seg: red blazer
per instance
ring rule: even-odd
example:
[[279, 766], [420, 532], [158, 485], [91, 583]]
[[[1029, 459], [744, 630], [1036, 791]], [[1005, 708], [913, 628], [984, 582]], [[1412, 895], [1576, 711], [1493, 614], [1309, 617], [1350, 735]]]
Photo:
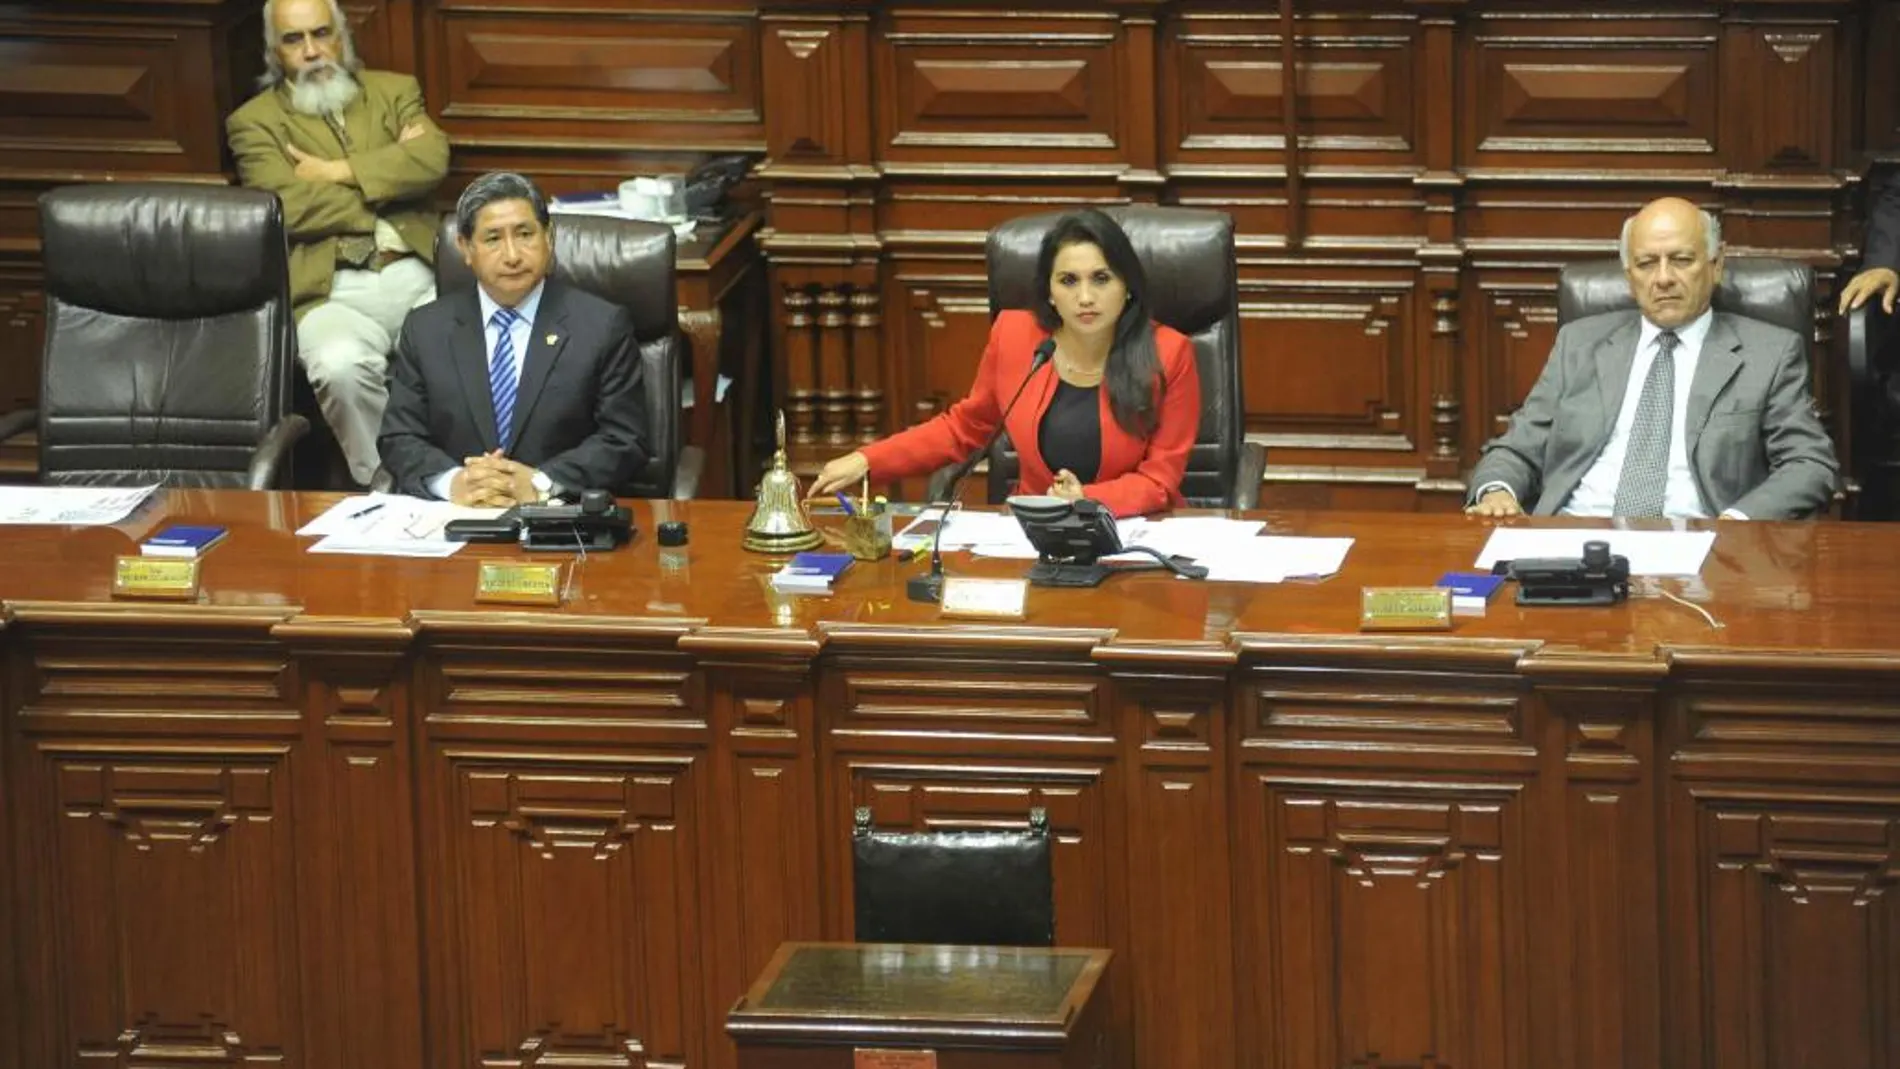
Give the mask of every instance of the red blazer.
[[[1201, 408], [1198, 369], [1191, 342], [1176, 330], [1157, 324], [1154, 328], [1162, 382], [1158, 427], [1147, 440], [1130, 435], [1113, 419], [1106, 385], [1099, 391], [1102, 453], [1096, 481], [1083, 487], [1084, 495], [1110, 508], [1117, 517], [1161, 511], [1181, 503], [1180, 486], [1188, 454], [1197, 435]], [[997, 317], [969, 395], [935, 418], [862, 448], [872, 477], [880, 481], [921, 475], [966, 458], [986, 441], [1032, 361], [1035, 349], [1049, 336], [1029, 311], [1009, 310]], [[1038, 441], [1040, 426], [1059, 380], [1052, 361], [1037, 371], [1008, 417], [1007, 430], [1020, 456], [1020, 476], [1015, 493], [1043, 494], [1053, 485], [1053, 474], [1043, 460]]]

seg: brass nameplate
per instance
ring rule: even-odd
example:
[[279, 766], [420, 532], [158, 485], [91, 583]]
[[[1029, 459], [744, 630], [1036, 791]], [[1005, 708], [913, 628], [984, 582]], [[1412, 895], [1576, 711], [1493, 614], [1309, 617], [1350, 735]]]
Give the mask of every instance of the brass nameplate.
[[117, 556], [115, 563], [112, 590], [113, 596], [178, 600], [193, 600], [199, 593], [199, 559], [156, 558], [140, 556]]
[[1397, 587], [1379, 588], [1362, 588], [1362, 610], [1360, 624], [1361, 630], [1447, 630], [1451, 628], [1451, 592], [1443, 588], [1421, 587]]
[[493, 560], [480, 563], [475, 601], [482, 602], [527, 605], [559, 605], [562, 600], [561, 580], [564, 565], [560, 563], [535, 563], [501, 560]]
[[854, 1048], [853, 1069], [937, 1069], [938, 1060], [935, 1050], [909, 1050]]
[[963, 577], [950, 577], [945, 580], [940, 605], [942, 614], [948, 616], [1020, 619], [1024, 617], [1028, 582], [1022, 579], [986, 579]]

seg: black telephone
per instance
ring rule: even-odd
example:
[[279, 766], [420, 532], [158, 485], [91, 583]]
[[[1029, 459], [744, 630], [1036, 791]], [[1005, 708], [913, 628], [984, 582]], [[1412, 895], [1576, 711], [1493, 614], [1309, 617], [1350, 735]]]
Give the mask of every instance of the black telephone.
[[612, 495], [605, 489], [591, 489], [583, 492], [577, 505], [519, 505], [509, 513], [521, 526], [521, 545], [527, 550], [584, 551], [611, 550], [630, 541], [634, 534], [631, 511], [614, 503]]
[[732, 187], [742, 181], [752, 166], [752, 157], [735, 154], [718, 156], [703, 162], [692, 170], [685, 179], [685, 207], [688, 215], [696, 218], [718, 216], [721, 202]]
[[1630, 567], [1626, 556], [1612, 555], [1607, 541], [1589, 541], [1584, 544], [1582, 558], [1529, 558], [1499, 563], [1499, 569], [1519, 583], [1515, 602], [1520, 605], [1609, 605], [1628, 598]]

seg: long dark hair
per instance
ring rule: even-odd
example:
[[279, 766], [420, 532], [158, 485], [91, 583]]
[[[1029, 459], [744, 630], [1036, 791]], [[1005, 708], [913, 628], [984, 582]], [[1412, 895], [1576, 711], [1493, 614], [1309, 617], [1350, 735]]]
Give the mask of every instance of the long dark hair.
[[1110, 270], [1124, 283], [1128, 297], [1117, 323], [1105, 371], [1111, 412], [1117, 424], [1131, 434], [1145, 439], [1156, 430], [1159, 420], [1159, 360], [1146, 295], [1145, 273], [1126, 233], [1112, 218], [1097, 209], [1081, 209], [1061, 216], [1043, 239], [1038, 258], [1038, 321], [1045, 330], [1054, 332], [1062, 323], [1053, 303], [1050, 288], [1054, 262], [1061, 249], [1080, 244], [1092, 244], [1100, 249]]

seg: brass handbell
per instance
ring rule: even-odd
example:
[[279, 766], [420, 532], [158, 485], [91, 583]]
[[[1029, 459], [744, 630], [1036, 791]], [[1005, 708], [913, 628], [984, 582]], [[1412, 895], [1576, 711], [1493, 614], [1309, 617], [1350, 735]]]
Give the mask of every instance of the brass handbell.
[[810, 524], [803, 509], [798, 480], [788, 467], [785, 446], [785, 416], [780, 412], [777, 418], [777, 448], [771, 469], [762, 477], [757, 489], [755, 508], [747, 523], [743, 546], [750, 551], [785, 554], [813, 548], [822, 543], [822, 537]]

